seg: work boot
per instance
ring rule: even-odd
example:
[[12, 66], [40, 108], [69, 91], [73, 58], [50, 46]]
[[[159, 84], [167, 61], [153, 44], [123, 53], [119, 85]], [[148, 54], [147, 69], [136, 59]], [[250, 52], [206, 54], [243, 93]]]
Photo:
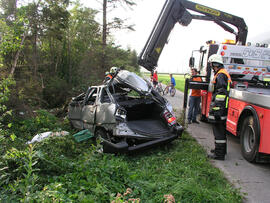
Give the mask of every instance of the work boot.
[[[211, 149], [210, 152], [211, 153], [215, 153], [215, 149]], [[225, 150], [225, 156], [227, 153], [227, 147]]]
[[211, 153], [215, 153], [215, 149], [211, 149], [210, 152]]
[[[225, 156], [227, 153], [227, 144], [225, 143], [226, 144], [222, 144], [226, 146], [222, 146], [224, 148], [225, 147]], [[210, 152], [211, 153], [215, 153], [215, 149], [211, 149]]]
[[219, 156], [214, 153], [215, 154], [208, 154], [208, 158], [218, 160], [225, 160], [225, 155], [221, 156]]
[[215, 143], [215, 149], [210, 151], [211, 152], [214, 154], [210, 154], [209, 153], [208, 158], [219, 160], [225, 160], [226, 148], [226, 143]]

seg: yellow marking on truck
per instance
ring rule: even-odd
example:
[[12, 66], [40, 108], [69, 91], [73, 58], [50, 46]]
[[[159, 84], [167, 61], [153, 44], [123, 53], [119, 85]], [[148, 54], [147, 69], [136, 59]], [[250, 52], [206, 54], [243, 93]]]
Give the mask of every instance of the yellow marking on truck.
[[207, 13], [212, 14], [210, 15], [220, 16], [220, 12], [216, 10], [212, 9], [211, 8], [200, 5], [197, 4], [195, 7], [197, 10]]
[[156, 48], [155, 50], [159, 55], [161, 51], [161, 48]]
[[232, 15], [231, 15], [224, 13], [224, 17], [225, 16], [228, 18], [232, 18]]

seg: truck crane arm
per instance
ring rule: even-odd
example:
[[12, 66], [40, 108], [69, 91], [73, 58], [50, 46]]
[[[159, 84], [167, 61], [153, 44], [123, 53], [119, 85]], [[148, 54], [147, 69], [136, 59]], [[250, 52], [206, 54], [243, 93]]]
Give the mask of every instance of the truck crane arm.
[[[225, 30], [236, 35], [236, 43], [244, 45], [246, 42], [247, 34], [248, 30], [244, 20], [242, 18], [220, 11], [209, 7], [189, 1], [185, 0], [166, 0], [164, 5], [151, 33], [139, 57], [138, 63], [149, 71], [153, 71], [156, 66], [157, 66], [157, 62], [170, 33], [174, 26], [178, 21], [182, 26], [187, 26], [191, 23], [192, 19], [201, 20], [212, 21], [219, 25]], [[190, 10], [198, 13], [203, 15], [196, 15], [189, 12]], [[237, 32], [231, 27], [228, 24], [235, 26], [238, 30]]]

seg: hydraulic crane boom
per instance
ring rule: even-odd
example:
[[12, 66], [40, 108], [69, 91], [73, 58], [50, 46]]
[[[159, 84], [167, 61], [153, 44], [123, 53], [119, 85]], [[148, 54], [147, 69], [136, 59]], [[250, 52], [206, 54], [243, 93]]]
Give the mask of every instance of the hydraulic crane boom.
[[[166, 0], [166, 1], [152, 31], [139, 57], [138, 63], [145, 68], [151, 72], [157, 66], [157, 62], [164, 46], [167, 41], [169, 35], [174, 26], [178, 21], [182, 26], [187, 26], [191, 23], [192, 19], [201, 20], [212, 21], [219, 25], [225, 30], [236, 35], [236, 43], [244, 45], [246, 42], [247, 34], [248, 30], [244, 20], [242, 18], [220, 11], [209, 7], [189, 1], [185, 0]], [[203, 15], [195, 15], [190, 13], [189, 10], [202, 14]], [[238, 30], [237, 32], [227, 24], [235, 26]]]

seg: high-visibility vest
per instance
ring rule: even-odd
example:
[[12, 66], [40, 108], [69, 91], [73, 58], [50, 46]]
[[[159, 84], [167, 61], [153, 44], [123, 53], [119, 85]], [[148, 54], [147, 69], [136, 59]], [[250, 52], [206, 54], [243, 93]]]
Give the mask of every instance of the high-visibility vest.
[[[198, 96], [196, 97], [201, 96], [201, 90], [196, 89], [192, 89], [191, 92], [191, 96]], [[191, 80], [194, 81], [202, 82], [202, 81], [201, 77], [195, 77]]]
[[[209, 113], [209, 119], [211, 120], [215, 120], [215, 117], [212, 115], [211, 114], [215, 112], [220, 112], [220, 119], [222, 120], [226, 120], [227, 116], [228, 115], [221, 113], [224, 112], [223, 110], [228, 108], [228, 95], [220, 94], [216, 94], [214, 100], [217, 105], [217, 103], [221, 104], [223, 103], [224, 105], [213, 106], [212, 109], [211, 113]], [[232, 82], [231, 78], [229, 74], [226, 70], [227, 69], [222, 68], [216, 73], [212, 81], [213, 84], [215, 84], [217, 79], [218, 75], [223, 73], [224, 74], [227, 76], [227, 90], [229, 93], [230, 87], [230, 83]], [[224, 106], [222, 107], [220, 106]]]
[[112, 79], [112, 77], [109, 73], [106, 77], [109, 77], [107, 78]]
[[226, 75], [228, 79], [228, 83], [231, 83], [232, 82], [231, 77], [227, 71], [227, 70], [223, 68], [219, 70], [215, 75], [212, 81], [212, 83], [216, 84], [214, 83], [216, 83], [216, 79], [218, 75], [222, 73]]

